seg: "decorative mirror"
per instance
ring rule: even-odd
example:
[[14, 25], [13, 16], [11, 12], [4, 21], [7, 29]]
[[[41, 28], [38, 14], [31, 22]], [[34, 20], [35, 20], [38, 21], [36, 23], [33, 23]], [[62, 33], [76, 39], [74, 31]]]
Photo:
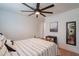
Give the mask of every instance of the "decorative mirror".
[[76, 46], [76, 21], [71, 21], [73, 22], [67, 22], [66, 25], [66, 43], [72, 45]]

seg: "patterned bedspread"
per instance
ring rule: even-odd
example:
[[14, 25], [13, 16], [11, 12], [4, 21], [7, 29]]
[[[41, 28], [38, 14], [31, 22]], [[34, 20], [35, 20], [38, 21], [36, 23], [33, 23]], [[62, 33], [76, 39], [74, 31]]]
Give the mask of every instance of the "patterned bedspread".
[[[16, 52], [12, 52], [9, 54], [8, 55], [12, 55], [12, 56], [56, 56], [57, 55], [57, 45], [55, 43], [52, 42], [49, 42], [38, 38], [31, 38], [32, 39], [20, 40], [20, 41], [15, 41], [14, 48], [16, 50]], [[6, 55], [7, 55], [7, 54]]]

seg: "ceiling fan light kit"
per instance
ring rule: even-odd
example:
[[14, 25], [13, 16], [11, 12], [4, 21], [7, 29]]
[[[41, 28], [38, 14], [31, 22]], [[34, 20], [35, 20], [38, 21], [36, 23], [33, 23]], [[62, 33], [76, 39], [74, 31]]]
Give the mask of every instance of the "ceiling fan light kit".
[[53, 14], [53, 12], [45, 11], [43, 11], [49, 8], [54, 7], [54, 4], [52, 4], [44, 8], [40, 9], [40, 3], [37, 3], [36, 5], [36, 9], [32, 7], [25, 3], [21, 3], [24, 5], [28, 7], [34, 11], [30, 11], [22, 10], [22, 12], [34, 12], [28, 15], [30, 16], [34, 14], [36, 15], [36, 17], [37, 19], [39, 14], [45, 17], [47, 17], [42, 13]]
[[41, 13], [37, 11], [36, 10], [35, 14], [38, 15]]

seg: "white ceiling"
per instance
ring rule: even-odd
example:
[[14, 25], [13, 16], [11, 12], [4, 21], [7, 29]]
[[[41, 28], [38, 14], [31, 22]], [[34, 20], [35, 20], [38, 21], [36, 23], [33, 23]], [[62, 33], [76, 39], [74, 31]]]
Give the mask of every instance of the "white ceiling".
[[[0, 3], [0, 10], [6, 10], [15, 12], [20, 13], [25, 15], [29, 15], [31, 13], [33, 12], [21, 12], [21, 10], [25, 10], [30, 11], [31, 9], [20, 3]], [[51, 11], [55, 14], [62, 13], [76, 8], [79, 8], [79, 3], [54, 3], [55, 6], [51, 8], [47, 9], [47, 11]], [[41, 3], [40, 5], [40, 9], [45, 7], [52, 4], [50, 3]], [[28, 3], [28, 5], [32, 6], [34, 9], [36, 6], [36, 4], [34, 3]], [[50, 16], [51, 14], [45, 14], [46, 16]], [[41, 15], [40, 17], [42, 17]], [[53, 15], [54, 14], [52, 14], [52, 15]], [[34, 16], [34, 15], [33, 14], [33, 16]]]

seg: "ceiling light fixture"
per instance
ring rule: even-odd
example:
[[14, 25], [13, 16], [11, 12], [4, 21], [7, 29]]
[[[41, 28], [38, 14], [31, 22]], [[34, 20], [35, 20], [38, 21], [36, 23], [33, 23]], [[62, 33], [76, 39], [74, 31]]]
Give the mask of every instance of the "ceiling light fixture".
[[41, 13], [37, 11], [36, 12], [35, 14], [38, 15]]

